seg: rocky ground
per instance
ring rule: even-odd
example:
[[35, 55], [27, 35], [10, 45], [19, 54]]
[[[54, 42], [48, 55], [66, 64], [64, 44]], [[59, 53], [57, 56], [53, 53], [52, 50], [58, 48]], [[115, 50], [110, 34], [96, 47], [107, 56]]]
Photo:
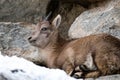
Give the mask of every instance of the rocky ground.
[[94, 34], [103, 33], [107, 33], [117, 37], [120, 38], [120, 13], [119, 15], [120, 11], [120, 0], [114, 0], [107, 2], [106, 5], [102, 5], [99, 7], [85, 11], [78, 16], [71, 26], [69, 32], [69, 37], [74, 38], [79, 38], [87, 35]]

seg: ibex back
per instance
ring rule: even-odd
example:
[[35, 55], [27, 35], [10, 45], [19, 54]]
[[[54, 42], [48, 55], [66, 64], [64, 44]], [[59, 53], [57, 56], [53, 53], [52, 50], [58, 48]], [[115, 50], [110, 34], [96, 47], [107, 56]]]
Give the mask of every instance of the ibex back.
[[[85, 65], [89, 70], [86, 72], [83, 71], [85, 70], [81, 70], [82, 74], [81, 77], [97, 77], [107, 75], [115, 74], [119, 74], [120, 72], [120, 40], [110, 35], [106, 34], [99, 34], [87, 36], [82, 38], [67, 42], [60, 37], [58, 32], [58, 28], [60, 24], [61, 20], [61, 16], [59, 14], [53, 21], [51, 24], [49, 21], [45, 20], [40, 21], [36, 26], [36, 29], [28, 39], [28, 40], [32, 45], [37, 47], [39, 49], [39, 53], [35, 56], [36, 60], [50, 68], [59, 68], [65, 70], [67, 74], [71, 74], [75, 69], [77, 66], [81, 66]], [[89, 59], [90, 57], [90, 61]], [[86, 64], [87, 63], [89, 64]]]

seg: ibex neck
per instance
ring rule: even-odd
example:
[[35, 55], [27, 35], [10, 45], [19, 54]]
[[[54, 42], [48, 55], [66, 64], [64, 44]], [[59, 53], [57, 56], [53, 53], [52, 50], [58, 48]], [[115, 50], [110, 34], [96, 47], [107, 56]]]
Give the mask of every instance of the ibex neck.
[[58, 37], [52, 39], [52, 40], [44, 49], [40, 49], [40, 54], [43, 54], [41, 56], [43, 61], [46, 65], [47, 67], [52, 68], [56, 68], [57, 67], [56, 62], [57, 57], [58, 57], [61, 52], [64, 45], [66, 41], [67, 40], [62, 39], [59, 35], [55, 35]]
[[60, 54], [63, 49], [65, 45], [66, 44], [70, 41], [63, 39], [58, 33], [58, 36], [56, 42], [56, 51], [57, 49], [56, 53], [57, 52]]

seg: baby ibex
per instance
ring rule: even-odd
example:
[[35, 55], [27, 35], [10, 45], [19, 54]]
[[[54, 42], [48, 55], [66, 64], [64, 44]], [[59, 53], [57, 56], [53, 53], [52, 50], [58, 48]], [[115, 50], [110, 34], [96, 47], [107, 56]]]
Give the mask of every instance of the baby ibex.
[[[35, 53], [34, 57], [36, 55], [36, 57], [40, 63], [45, 65], [50, 68], [57, 68], [62, 69], [67, 72], [66, 73], [71, 75], [77, 66], [81, 67], [83, 67], [79, 69], [83, 69], [83, 70], [80, 71], [83, 71], [81, 77], [96, 77], [113, 74], [119, 74], [120, 72], [120, 40], [110, 35], [106, 34], [100, 34], [92, 35], [84, 37], [68, 42], [65, 41], [61, 38], [60, 37], [58, 32], [58, 28], [61, 22], [61, 17], [59, 14], [53, 21], [51, 24], [48, 20], [43, 20], [36, 25], [36, 29], [28, 39], [28, 40], [30, 43], [32, 45], [38, 48], [39, 49], [39, 53], [37, 55]], [[86, 71], [84, 72], [84, 68], [86, 67], [88, 68], [88, 69], [87, 73]], [[89, 66], [92, 64], [94, 66]], [[84, 63], [88, 63], [88, 65], [86, 64]], [[90, 61], [89, 59], [90, 57]], [[85, 67], [84, 66], [85, 64]]]

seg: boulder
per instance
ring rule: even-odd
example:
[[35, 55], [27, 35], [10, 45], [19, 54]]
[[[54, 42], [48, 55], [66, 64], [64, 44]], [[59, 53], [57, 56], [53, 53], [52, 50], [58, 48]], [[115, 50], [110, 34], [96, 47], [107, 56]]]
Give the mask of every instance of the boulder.
[[5, 21], [8, 22], [6, 21], [19, 22], [17, 21], [21, 22], [19, 21], [35, 22], [42, 16], [45, 15], [46, 11], [47, 5], [50, 1], [51, 0], [14, 0], [16, 1], [10, 0], [0, 0], [0, 21], [3, 21], [1, 22]]
[[103, 76], [95, 79], [93, 78], [84, 79], [87, 80], [120, 80], [120, 75], [118, 74], [116, 75]]
[[100, 2], [107, 1], [105, 0], [60, 0], [61, 2], [70, 3], [76, 3], [81, 5], [86, 8], [87, 8], [92, 4], [94, 4]]
[[11, 56], [15, 55], [21, 57], [23, 57], [31, 61], [36, 62], [37, 62], [36, 58], [33, 56], [35, 52], [36, 54], [37, 50], [37, 49], [29, 44], [28, 40], [27, 39], [31, 33], [32, 30], [34, 30], [34, 24], [28, 23], [24, 23], [20, 22], [16, 23], [6, 22], [0, 22], [0, 51], [2, 51], [2, 54], [5, 55]]
[[92, 34], [107, 33], [117, 37], [120, 38], [120, 13], [119, 15], [120, 11], [120, 0], [112, 0], [110, 1], [103, 6], [102, 5], [98, 7], [88, 10], [80, 14], [76, 19], [71, 26], [69, 31], [68, 34], [69, 32], [69, 37], [72, 38], [78, 38], [86, 36]]

